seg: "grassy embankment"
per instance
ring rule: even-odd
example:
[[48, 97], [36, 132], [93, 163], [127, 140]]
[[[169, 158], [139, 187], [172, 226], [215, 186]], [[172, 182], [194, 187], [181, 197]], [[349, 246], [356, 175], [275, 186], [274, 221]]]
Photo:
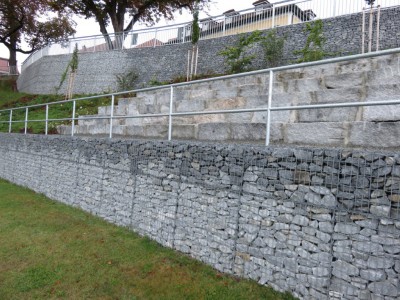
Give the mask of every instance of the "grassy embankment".
[[107, 223], [80, 210], [50, 200], [31, 191], [0, 180], [0, 299], [197, 299], [294, 299], [288, 294], [280, 294], [267, 287], [258, 285], [257, 283], [224, 275], [203, 264], [172, 250], [164, 248], [146, 238], [142, 238], [130, 231]]
[[[9, 77], [0, 77], [0, 110], [12, 108], [52, 102], [63, 100], [63, 95], [32, 95], [23, 93], [15, 92], [15, 78]], [[98, 99], [85, 100], [77, 102], [76, 111], [76, 116], [85, 115], [97, 114], [97, 108], [100, 106], [110, 105], [110, 98], [100, 98]], [[53, 119], [72, 118], [72, 103], [66, 103], [49, 106], [49, 119]], [[28, 120], [41, 120], [45, 119], [45, 106], [30, 109], [28, 115]], [[45, 122], [28, 122], [28, 133], [44, 133], [45, 129]], [[9, 126], [8, 122], [10, 117], [9, 110], [5, 112], [0, 112], [0, 132], [8, 132]], [[13, 121], [25, 121], [25, 109], [13, 110]], [[66, 122], [54, 121], [49, 123], [49, 133], [56, 133], [56, 127], [61, 124], [69, 124], [72, 122]], [[24, 132], [24, 122], [19, 123], [13, 123], [12, 128], [12, 132]], [[79, 95], [75, 95], [74, 98], [79, 97]], [[8, 123], [3, 123], [5, 121]]]

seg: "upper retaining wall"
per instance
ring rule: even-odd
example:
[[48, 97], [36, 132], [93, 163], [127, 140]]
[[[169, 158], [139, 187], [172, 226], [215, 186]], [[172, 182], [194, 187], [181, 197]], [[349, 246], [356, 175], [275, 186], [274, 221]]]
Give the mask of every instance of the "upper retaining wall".
[[[187, 53], [192, 44], [178, 44], [152, 48], [146, 48], [79, 54], [79, 69], [75, 80], [74, 93], [85, 94], [113, 91], [116, 89], [116, 76], [134, 70], [140, 75], [139, 81], [143, 83], [138, 85], [140, 88], [151, 80], [167, 81], [179, 76], [186, 76]], [[45, 56], [28, 67], [20, 76], [18, 80], [18, 89], [22, 92], [37, 94], [44, 94], [53, 93], [60, 82], [61, 76], [71, 58], [71, 55], [60, 55], [56, 56]], [[362, 14], [353, 14], [324, 20], [324, 33], [327, 40], [325, 50], [336, 55], [345, 55], [361, 53], [362, 21]], [[235, 44], [238, 40], [238, 36], [229, 36], [221, 38], [199, 41], [199, 61], [198, 74], [213, 73], [225, 73], [225, 69], [223, 57], [217, 54], [225, 47]], [[400, 47], [400, 6], [382, 11], [380, 39], [380, 48], [384, 49]], [[286, 43], [284, 51], [284, 61], [288, 63], [294, 60], [293, 51], [301, 49], [305, 45], [306, 36], [303, 31], [304, 23], [277, 28], [278, 34], [286, 36]], [[256, 69], [267, 67], [263, 63], [263, 58], [259, 55], [254, 65]], [[262, 53], [260, 49], [255, 48], [254, 53]], [[369, 17], [365, 26], [368, 28]], [[60, 92], [66, 89], [64, 85]]]
[[257, 147], [242, 145], [217, 145], [202, 143], [192, 143], [72, 138], [67, 137], [0, 134], [0, 177], [42, 193], [54, 199], [83, 209], [116, 224], [128, 227], [165, 245], [186, 253], [211, 265], [221, 271], [253, 279], [262, 284], [268, 284], [277, 289], [290, 291], [302, 299], [400, 299], [400, 157], [398, 153], [377, 153], [336, 149]]

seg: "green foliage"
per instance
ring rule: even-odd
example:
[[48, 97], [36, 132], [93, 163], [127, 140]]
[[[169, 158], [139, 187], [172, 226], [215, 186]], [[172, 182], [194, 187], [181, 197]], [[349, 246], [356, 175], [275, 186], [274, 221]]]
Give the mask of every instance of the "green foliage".
[[221, 55], [225, 57], [225, 61], [229, 68], [229, 73], [239, 73], [249, 71], [253, 60], [257, 55], [249, 55], [247, 51], [258, 42], [262, 41], [262, 33], [259, 31], [255, 31], [250, 34], [240, 34], [239, 42], [235, 45], [230, 47], [225, 47], [225, 49], [219, 53]]
[[165, 85], [169, 84], [169, 82], [162, 82], [157, 79], [156, 75], [153, 75], [149, 82], [148, 81], [149, 86], [153, 87]]
[[270, 30], [265, 37], [261, 40], [261, 45], [263, 49], [265, 62], [267, 65], [267, 67], [274, 67], [278, 66], [282, 63], [284, 43], [285, 43], [285, 38], [283, 37], [278, 37], [276, 30]]
[[[31, 105], [50, 103], [61, 100], [59, 95], [32, 95], [10, 91], [10, 84], [12, 85], [14, 81], [11, 81], [7, 84], [0, 80], [0, 110], [4, 109], [20, 107]], [[110, 97], [106, 98], [100, 98], [78, 101], [76, 107], [76, 117], [83, 115], [92, 115], [97, 113], [99, 106], [103, 106], [110, 105]], [[45, 106], [40, 106], [38, 107], [30, 108], [28, 118], [28, 132], [33, 133], [44, 133], [45, 129], [45, 122], [29, 122], [33, 120], [45, 120]], [[64, 104], [50, 105], [49, 108], [49, 119], [54, 119], [71, 118], [73, 107], [72, 103], [62, 103]], [[24, 132], [25, 109], [17, 109], [13, 111], [13, 117], [12, 132]], [[9, 126], [9, 111], [0, 112], [0, 132], [8, 132]], [[49, 133], [57, 133], [57, 126], [64, 124], [70, 124], [70, 121], [51, 121], [48, 125]], [[77, 98], [87, 96], [89, 95], [77, 95]], [[119, 101], [117, 97], [115, 101]]]
[[118, 91], [125, 91], [134, 89], [136, 84], [139, 77], [139, 76], [135, 71], [131, 71], [121, 75], [116, 75], [117, 84], [118, 88]]
[[192, 44], [195, 45], [198, 43], [200, 36], [199, 17], [199, 1], [196, 1], [195, 8], [193, 13], [192, 32]]
[[64, 72], [62, 73], [60, 82], [58, 87], [55, 88], [57, 94], [61, 88], [62, 85], [65, 81], [68, 73], [74, 73], [77, 71], [78, 67], [78, 60], [79, 62], [78, 55], [78, 46], [76, 43], [75, 46], [71, 59], [66, 68]]
[[307, 38], [306, 43], [303, 49], [292, 52], [296, 55], [300, 55], [302, 56], [296, 61], [300, 63], [305, 62], [317, 61], [322, 59], [331, 54], [323, 50], [326, 40], [323, 33], [323, 24], [322, 20], [317, 20], [310, 23], [306, 23], [306, 27], [303, 31], [308, 34]]

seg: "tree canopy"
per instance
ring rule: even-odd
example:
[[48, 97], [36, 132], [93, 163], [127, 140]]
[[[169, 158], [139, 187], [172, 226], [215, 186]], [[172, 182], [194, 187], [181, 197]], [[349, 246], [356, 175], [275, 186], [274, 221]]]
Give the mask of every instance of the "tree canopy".
[[48, 0], [0, 0], [0, 43], [4, 44], [10, 52], [10, 66], [16, 66], [16, 53], [20, 52], [25, 54], [29, 54], [46, 45], [52, 42], [56, 42], [65, 39], [74, 33], [73, 25], [68, 16], [58, 11], [56, 16], [51, 17], [47, 14], [53, 10]]
[[173, 19], [173, 12], [185, 9], [193, 10], [198, 1], [201, 8], [211, 2], [211, 0], [81, 0], [53, 0], [53, 7], [58, 10], [66, 9], [75, 14], [80, 15], [86, 18], [94, 18], [100, 27], [100, 32], [104, 35], [108, 35], [107, 26], [111, 24], [115, 33], [120, 33], [130, 31], [137, 22], [140, 22], [152, 25], [162, 18], [169, 20]]

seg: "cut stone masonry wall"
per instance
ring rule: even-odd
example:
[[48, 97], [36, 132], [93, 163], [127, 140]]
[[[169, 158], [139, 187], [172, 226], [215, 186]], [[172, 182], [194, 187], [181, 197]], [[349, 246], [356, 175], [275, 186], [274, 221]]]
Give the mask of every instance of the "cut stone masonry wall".
[[[400, 53], [370, 58], [283, 71], [275, 73], [272, 97], [272, 107], [341, 103], [346, 104], [350, 102], [375, 102], [400, 99]], [[271, 143], [327, 146], [391, 148], [400, 146], [400, 105], [389, 105], [385, 106], [345, 107], [340, 108], [275, 111], [271, 111]], [[199, 112], [219, 110], [266, 108], [268, 104], [269, 72], [261, 74], [254, 74], [236, 78], [221, 78], [214, 81], [195, 83], [191, 85], [174, 87], [173, 112]], [[175, 116], [172, 120], [172, 139], [264, 142], [266, 134], [267, 112], [256, 112], [186, 116]], [[123, 136], [167, 139], [168, 133], [168, 117], [145, 117], [151, 114], [169, 114], [171, 87], [167, 87], [156, 90], [137, 93], [135, 97], [118, 99], [118, 105], [114, 107], [113, 134]], [[90, 135], [110, 133], [110, 123], [108, 119], [94, 120], [84, 120], [85, 116], [80, 116], [74, 134]], [[97, 117], [110, 117], [111, 106], [104, 106], [99, 108]], [[71, 126], [59, 126], [59, 133], [70, 134]], [[143, 115], [145, 118], [119, 118], [119, 117]]]
[[252, 279], [281, 291], [290, 291], [300, 299], [400, 299], [400, 155], [396, 152], [376, 152], [336, 149], [266, 147], [185, 142], [140, 141], [9, 134], [0, 134], [0, 177], [48, 196], [53, 199], [82, 209], [118, 225], [125, 226], [162, 244], [188, 254], [224, 272]]

